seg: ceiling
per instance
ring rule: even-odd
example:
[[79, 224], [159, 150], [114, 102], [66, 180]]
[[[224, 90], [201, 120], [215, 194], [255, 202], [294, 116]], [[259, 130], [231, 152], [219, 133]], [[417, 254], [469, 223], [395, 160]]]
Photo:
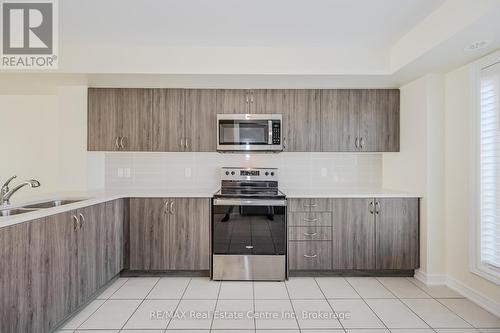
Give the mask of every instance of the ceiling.
[[70, 43], [108, 43], [159, 44], [165, 46], [226, 47], [311, 47], [353, 49], [387, 49], [416, 24], [442, 4], [444, 0], [254, 0], [250, 1], [236, 0], [66, 0], [60, 1], [62, 41]]

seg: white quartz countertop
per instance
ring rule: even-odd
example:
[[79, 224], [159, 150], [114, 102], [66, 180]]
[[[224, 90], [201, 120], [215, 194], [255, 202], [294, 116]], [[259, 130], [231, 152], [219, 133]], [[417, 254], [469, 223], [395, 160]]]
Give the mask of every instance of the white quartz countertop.
[[163, 197], [167, 198], [182, 197], [205, 198], [211, 198], [218, 189], [173, 189], [169, 190], [152, 190], [116, 191], [100, 191], [78, 192], [61, 192], [50, 194], [46, 194], [30, 197], [21, 201], [13, 201], [9, 208], [15, 208], [21, 206], [54, 200], [82, 200], [77, 202], [56, 207], [46, 208], [15, 215], [0, 217], [0, 228], [1, 228], [28, 221], [41, 218], [68, 211], [98, 204], [105, 202], [123, 198], [144, 197]]
[[[116, 191], [65, 192], [46, 194], [31, 197], [25, 200], [13, 202], [10, 208], [15, 208], [20, 206], [53, 200], [66, 200], [77, 199], [81, 201], [65, 205], [37, 210], [16, 215], [0, 217], [0, 228], [36, 219], [105, 202], [123, 198], [144, 197], [162, 197], [169, 198], [178, 197], [211, 198], [218, 188], [212, 188], [210, 189], [186, 189], [152, 190]], [[286, 194], [287, 198], [369, 198], [410, 197], [417, 198], [422, 196], [418, 194], [384, 189], [354, 188], [348, 188], [342, 189], [338, 188], [336, 189], [280, 189]]]
[[319, 189], [290, 189], [282, 188], [281, 191], [289, 198], [392, 198], [419, 198], [423, 196], [419, 194], [393, 190], [377, 188], [341, 188]]

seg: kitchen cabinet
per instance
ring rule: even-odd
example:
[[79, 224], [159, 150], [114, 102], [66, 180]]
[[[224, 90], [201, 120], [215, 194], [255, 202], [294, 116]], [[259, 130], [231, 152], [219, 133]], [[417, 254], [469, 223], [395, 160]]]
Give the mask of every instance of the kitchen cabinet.
[[171, 270], [209, 270], [210, 248], [209, 236], [210, 234], [210, 199], [190, 198], [175, 198], [170, 199], [172, 203], [170, 206], [169, 227], [170, 243], [169, 249]]
[[155, 89], [153, 95], [153, 139], [153, 151], [198, 151], [200, 152], [216, 150], [216, 90], [204, 89]]
[[286, 117], [286, 130], [284, 137], [285, 151], [290, 152], [314, 152], [321, 151], [321, 125], [320, 90], [286, 90], [286, 97], [288, 109], [285, 113]]
[[88, 151], [150, 151], [152, 140], [152, 89], [125, 89], [103, 88], [88, 88]]
[[419, 210], [418, 199], [408, 198], [389, 198], [387, 199], [375, 199], [376, 239], [376, 268], [381, 270], [388, 269], [416, 269], [419, 265]]
[[382, 152], [392, 152], [399, 151], [399, 111], [400, 105], [398, 89], [368, 89], [348, 90], [323, 90], [321, 100], [321, 151]]
[[352, 199], [332, 199], [333, 231], [333, 240], [332, 269], [345, 270], [370, 270], [375, 269], [375, 223], [373, 215], [369, 212], [373, 199]]
[[[410, 271], [419, 268], [419, 198], [344, 198], [326, 199], [294, 198], [288, 200], [289, 260], [290, 270], [374, 271]], [[328, 257], [330, 261], [328, 266], [325, 261], [325, 250], [328, 246], [330, 250]]]
[[219, 89], [216, 96], [217, 104], [217, 113], [228, 114], [241, 114], [250, 113], [251, 96], [251, 91], [244, 89]]
[[130, 270], [208, 270], [210, 254], [209, 238], [210, 232], [210, 199], [194, 198], [132, 198], [130, 202]]
[[170, 267], [170, 262], [168, 224], [169, 203], [168, 199], [158, 198], [132, 198], [130, 201], [130, 262], [130, 270], [168, 270]]
[[[100, 287], [104, 286], [115, 274], [106, 280], [99, 280], [99, 262], [107, 262], [102, 258], [101, 245], [99, 237], [100, 227], [111, 221], [101, 218], [107, 214], [106, 207], [107, 203], [62, 213], [0, 229], [0, 262], [2, 262], [2, 271], [0, 280], [0, 332], [48, 332], [55, 328], [73, 312], [90, 300]], [[121, 268], [117, 266], [118, 273]]]

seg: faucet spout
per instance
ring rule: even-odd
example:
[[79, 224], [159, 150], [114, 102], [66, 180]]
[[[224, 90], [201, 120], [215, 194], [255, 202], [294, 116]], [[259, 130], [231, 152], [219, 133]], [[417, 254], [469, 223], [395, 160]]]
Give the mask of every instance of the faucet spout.
[[[9, 190], [8, 186], [6, 186], [2, 187], [2, 191], [0, 194], [0, 206], [5, 205], [9, 205], [12, 195], [22, 188], [26, 186], [30, 186], [32, 188], [36, 188], [41, 186], [40, 182], [34, 179], [30, 179], [26, 181], [22, 183], [21, 183]], [[10, 182], [13, 178], [12, 178], [6, 183]]]

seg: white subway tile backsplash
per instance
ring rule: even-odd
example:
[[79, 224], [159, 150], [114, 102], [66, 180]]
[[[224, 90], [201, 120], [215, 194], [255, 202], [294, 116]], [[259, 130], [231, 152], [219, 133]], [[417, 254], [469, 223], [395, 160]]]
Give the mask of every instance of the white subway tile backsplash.
[[215, 188], [219, 187], [220, 167], [274, 167], [279, 168], [279, 175], [280, 187], [287, 189], [307, 188], [314, 189], [337, 187], [381, 187], [382, 163], [382, 155], [377, 153], [369, 154], [341, 153], [291, 153], [269, 154], [230, 154], [208, 153], [144, 153], [106, 153], [105, 160], [105, 185], [107, 189], [114, 190], [160, 189], [171, 188]]

